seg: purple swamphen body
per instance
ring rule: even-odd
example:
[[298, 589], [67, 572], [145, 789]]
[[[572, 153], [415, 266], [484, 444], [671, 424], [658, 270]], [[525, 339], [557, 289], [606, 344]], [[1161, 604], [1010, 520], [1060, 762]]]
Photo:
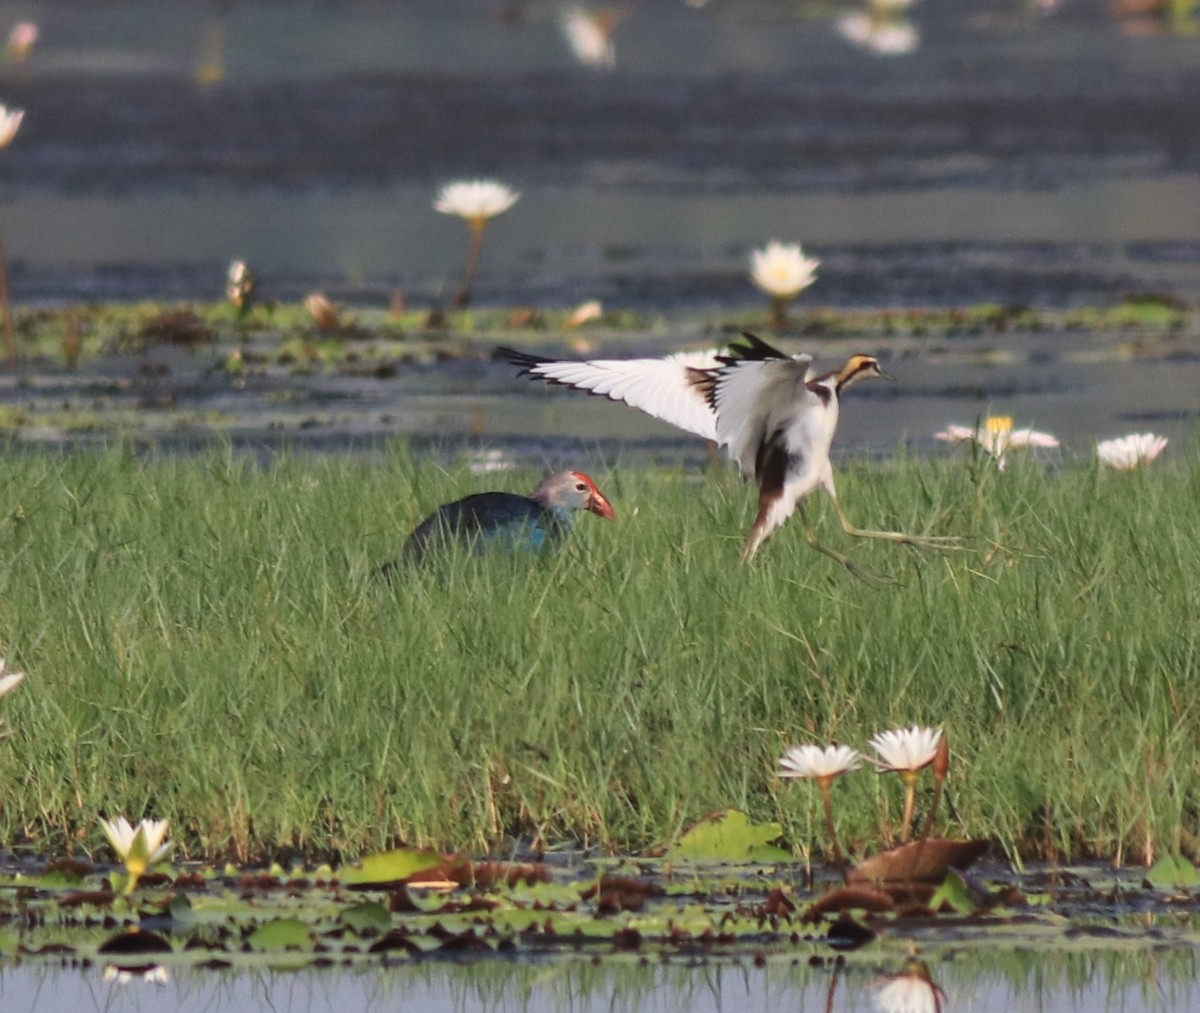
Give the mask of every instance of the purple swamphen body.
[[571, 530], [573, 511], [586, 510], [610, 520], [615, 519], [615, 510], [590, 478], [581, 472], [571, 471], [550, 475], [541, 482], [529, 497], [503, 492], [478, 493], [441, 506], [417, 526], [405, 543], [403, 557], [406, 562], [421, 564], [429, 554], [451, 543], [468, 546], [479, 555], [495, 546], [508, 551], [536, 551], [561, 539]]

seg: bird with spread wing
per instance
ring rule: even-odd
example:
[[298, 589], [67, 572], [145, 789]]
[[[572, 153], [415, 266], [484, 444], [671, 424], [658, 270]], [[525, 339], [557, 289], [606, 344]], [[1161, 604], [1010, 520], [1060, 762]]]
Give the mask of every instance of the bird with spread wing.
[[742, 551], [743, 562], [752, 558], [763, 543], [793, 512], [800, 511], [809, 545], [861, 576], [863, 572], [845, 555], [818, 542], [801, 501], [819, 487], [827, 492], [845, 532], [851, 536], [880, 539], [921, 548], [954, 548], [958, 539], [857, 528], [850, 522], [837, 497], [830, 458], [831, 443], [838, 422], [841, 391], [859, 380], [876, 376], [891, 379], [872, 355], [853, 354], [839, 370], [812, 377], [809, 354], [785, 354], [748, 332], [742, 341], [722, 351], [683, 352], [660, 358], [573, 361], [544, 358], [508, 348], [498, 348], [498, 354], [528, 376], [622, 402], [673, 425], [725, 446], [746, 481], [753, 479], [759, 487], [758, 511]]

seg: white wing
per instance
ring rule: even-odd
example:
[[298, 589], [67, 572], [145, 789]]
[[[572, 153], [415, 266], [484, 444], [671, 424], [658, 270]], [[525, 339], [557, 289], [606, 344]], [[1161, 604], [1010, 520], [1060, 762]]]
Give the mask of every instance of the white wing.
[[736, 361], [723, 367], [716, 381], [716, 440], [727, 447], [729, 454], [737, 463], [744, 478], [756, 477], [758, 452], [776, 428], [789, 425], [814, 403], [815, 396], [806, 388], [811, 357], [806, 354], [791, 357]]
[[717, 419], [702, 394], [689, 379], [688, 369], [711, 369], [720, 365], [716, 357], [720, 352], [714, 349], [696, 352], [681, 352], [662, 358], [571, 361], [567, 360], [536, 360], [532, 357], [506, 356], [510, 361], [523, 366], [526, 373], [553, 383], [567, 386], [622, 402], [679, 428], [711, 440], [717, 439]]

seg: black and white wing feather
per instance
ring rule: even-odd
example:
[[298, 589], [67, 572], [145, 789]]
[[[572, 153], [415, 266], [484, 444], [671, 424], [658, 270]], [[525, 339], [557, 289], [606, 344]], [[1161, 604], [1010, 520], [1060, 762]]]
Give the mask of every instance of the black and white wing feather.
[[677, 353], [661, 358], [583, 360], [579, 361], [546, 359], [508, 348], [500, 348], [496, 351], [507, 361], [521, 367], [521, 374], [539, 378], [549, 383], [569, 387], [624, 403], [679, 428], [710, 440], [717, 440], [718, 424], [716, 415], [699, 380], [704, 371], [716, 369], [722, 365], [718, 350]]
[[732, 346], [728, 355], [721, 357], [721, 368], [710, 376], [707, 395], [716, 417], [716, 440], [728, 448], [729, 455], [738, 465], [744, 479], [757, 478], [760, 449], [781, 429], [790, 427], [815, 397], [807, 388], [811, 356], [804, 354], [790, 356], [777, 350], [751, 335], [745, 335], [750, 344]]

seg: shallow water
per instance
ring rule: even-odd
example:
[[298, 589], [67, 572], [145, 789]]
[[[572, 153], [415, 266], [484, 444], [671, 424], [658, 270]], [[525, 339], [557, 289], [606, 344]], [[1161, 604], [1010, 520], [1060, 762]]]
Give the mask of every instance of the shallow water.
[[[618, 404], [518, 378], [514, 367], [488, 359], [492, 340], [479, 339], [476, 357], [424, 365], [401, 364], [384, 376], [274, 370], [233, 378], [216, 366], [224, 353], [209, 348], [187, 351], [159, 346], [140, 356], [114, 357], [85, 372], [43, 369], [18, 378], [0, 375], [0, 401], [24, 421], [10, 432], [16, 444], [68, 446], [108, 443], [120, 434], [145, 447], [187, 450], [226, 440], [266, 459], [282, 448], [319, 452], [380, 452], [394, 439], [406, 439], [419, 451], [466, 458], [478, 472], [502, 471], [517, 465], [603, 470], [621, 464], [701, 465], [710, 458], [705, 442]], [[923, 455], [950, 456], [964, 452], [933, 437], [950, 423], [970, 425], [994, 412], [1057, 435], [1063, 446], [1036, 454], [1046, 464], [1091, 455], [1094, 441], [1127, 433], [1154, 430], [1179, 447], [1192, 437], [1197, 415], [1195, 369], [1200, 343], [1196, 336], [1163, 336], [1134, 343], [1126, 334], [1080, 332], [913, 339], [788, 339], [787, 349], [813, 351], [818, 369], [835, 368], [853, 351], [878, 354], [897, 381], [865, 383], [846, 393], [834, 450], [840, 458], [889, 455], [901, 449]], [[664, 339], [651, 336], [634, 340], [632, 355]]]
[[[321, 1013], [325, 1011], [414, 1009], [454, 1013], [472, 1010], [595, 1013], [610, 1013], [614, 1009], [655, 1013], [786, 1009], [854, 1013], [880, 1010], [879, 989], [902, 970], [904, 959], [886, 956], [837, 968], [832, 961], [811, 967], [806, 961], [727, 964], [667, 965], [630, 962], [597, 966], [575, 959], [548, 964], [504, 963], [321, 970], [177, 973], [167, 984], [103, 982], [99, 968], [53, 970], [23, 966], [0, 969], [0, 999], [7, 1008], [43, 1013], [65, 1009], [109, 1011], [173, 1009], [185, 1013], [237, 1010], [246, 1013]], [[1098, 954], [1050, 954], [1034, 950], [982, 958], [977, 954], [946, 953], [928, 967], [943, 997], [943, 1013], [997, 1013], [1018, 1010], [1064, 1013], [1183, 1011], [1200, 1007], [1194, 954], [1150, 951]]]
[[[43, 36], [27, 67], [0, 66], [0, 96], [29, 110], [21, 132], [0, 161], [2, 213], [17, 299], [60, 302], [93, 297], [219, 297], [228, 260], [243, 256], [260, 273], [263, 297], [294, 297], [317, 285], [359, 299], [380, 300], [399, 288], [416, 304], [445, 298], [457, 282], [466, 239], [462, 225], [431, 210], [438, 185], [463, 176], [490, 174], [521, 190], [524, 198], [490, 230], [476, 296], [485, 303], [570, 305], [584, 297], [657, 312], [743, 304], [757, 298], [744, 273], [748, 250], [772, 237], [803, 242], [824, 261], [810, 300], [837, 305], [1105, 302], [1131, 289], [1159, 289], [1200, 298], [1200, 151], [1193, 120], [1200, 97], [1200, 36], [1110, 17], [1105, 3], [1066, 5], [1041, 14], [1008, 0], [925, 0], [910, 12], [921, 42], [913, 53], [885, 58], [853, 47], [835, 29], [850, 4], [763, 2], [640, 5], [616, 26], [612, 69], [584, 66], [572, 58], [559, 23], [566, 4], [462, 0], [279, 4], [260, 0], [203, 6], [142, 0], [87, 5], [52, 0], [37, 8]], [[0, 24], [29, 12], [20, 4], [0, 4]], [[200, 84], [196, 68], [220, 65], [221, 80]]]

